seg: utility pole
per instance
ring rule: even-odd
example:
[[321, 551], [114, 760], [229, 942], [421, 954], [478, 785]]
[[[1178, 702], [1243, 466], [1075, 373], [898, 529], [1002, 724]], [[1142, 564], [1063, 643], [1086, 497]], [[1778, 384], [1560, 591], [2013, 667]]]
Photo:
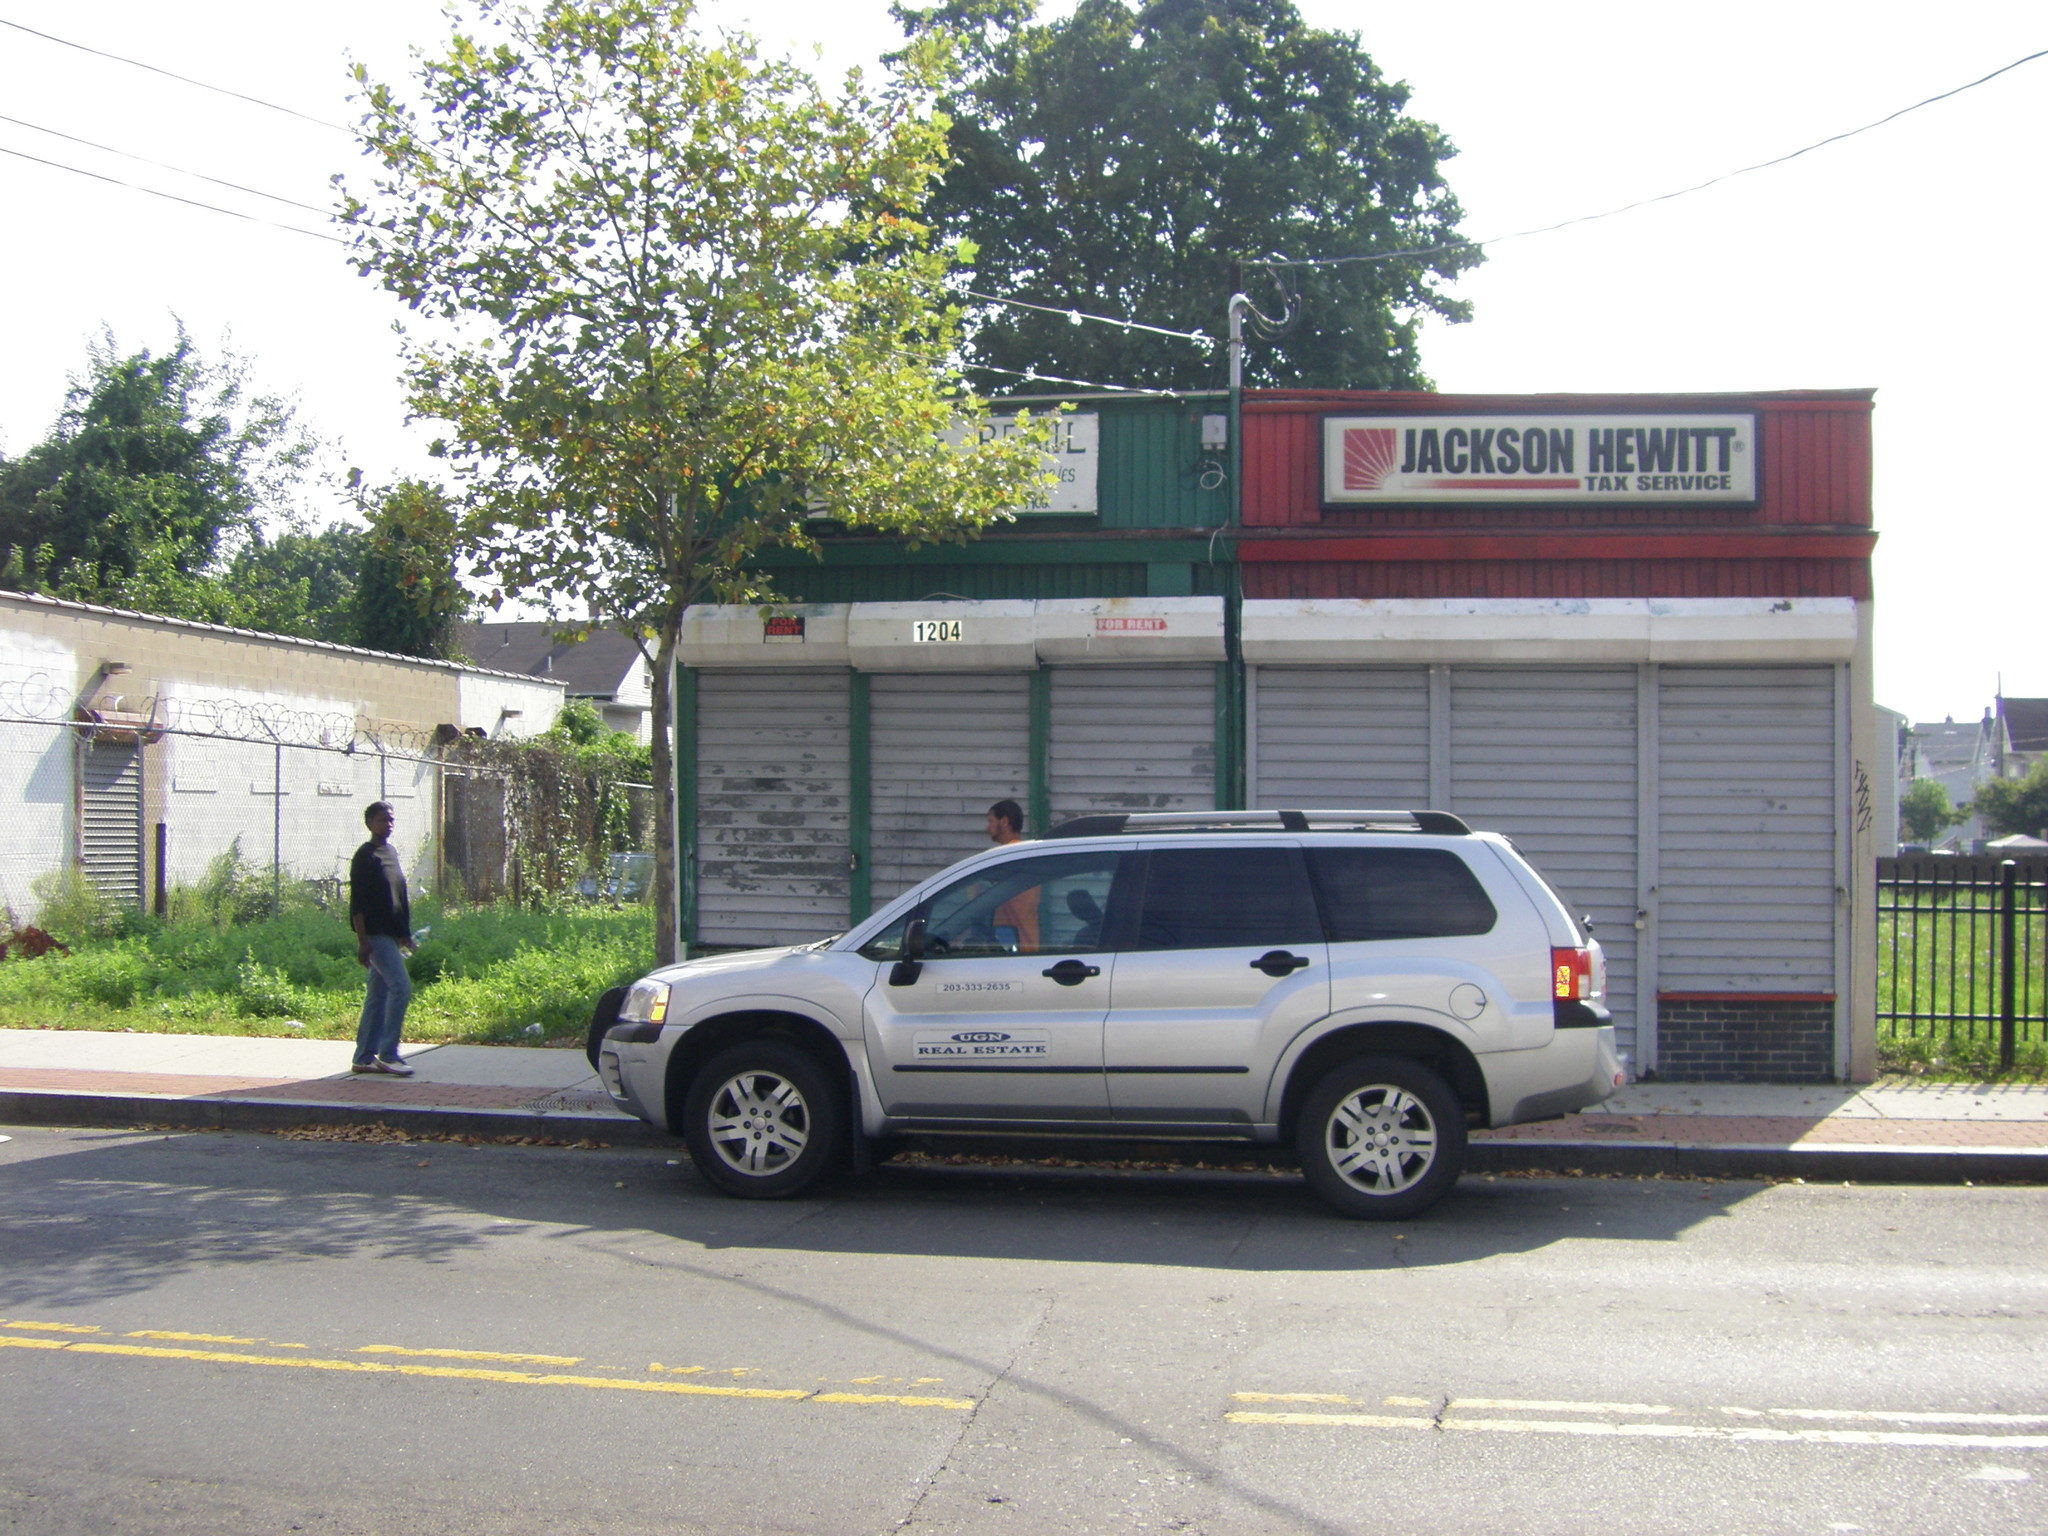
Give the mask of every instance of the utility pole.
[[1247, 690], [1241, 640], [1243, 595], [1241, 566], [1236, 553], [1236, 540], [1243, 525], [1243, 394], [1244, 318], [1252, 304], [1243, 290], [1241, 261], [1233, 260], [1230, 274], [1232, 291], [1227, 306], [1229, 413], [1229, 529], [1231, 556], [1227, 571], [1225, 599], [1226, 664], [1230, 690], [1230, 739], [1217, 745], [1231, 754], [1229, 809], [1247, 808], [1251, 786], [1245, 782], [1247, 714]]

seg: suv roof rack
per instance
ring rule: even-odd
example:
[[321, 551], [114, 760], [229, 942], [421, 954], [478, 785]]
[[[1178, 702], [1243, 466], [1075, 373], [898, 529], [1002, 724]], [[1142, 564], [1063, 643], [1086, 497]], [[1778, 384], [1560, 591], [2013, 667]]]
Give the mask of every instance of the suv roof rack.
[[1436, 810], [1345, 809], [1254, 810], [1085, 815], [1055, 826], [1047, 836], [1054, 839], [1111, 836], [1142, 832], [1281, 831], [1293, 832], [1326, 831], [1404, 832], [1455, 836], [1470, 835], [1471, 827], [1458, 815]]

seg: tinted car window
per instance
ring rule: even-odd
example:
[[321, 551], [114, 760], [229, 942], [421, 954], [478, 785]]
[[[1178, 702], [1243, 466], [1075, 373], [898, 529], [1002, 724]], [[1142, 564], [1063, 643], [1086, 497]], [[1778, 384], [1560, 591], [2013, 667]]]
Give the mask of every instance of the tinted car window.
[[[1119, 857], [1113, 850], [1013, 860], [972, 873], [939, 891], [917, 910], [926, 920], [926, 958], [1092, 952], [1101, 949], [1103, 925]], [[893, 959], [900, 953], [904, 922], [898, 921], [862, 949], [868, 958]]]
[[1157, 849], [1150, 853], [1134, 948], [1148, 950], [1253, 946], [1270, 947], [1321, 942], [1321, 930], [1299, 849], [1266, 847], [1235, 849]]
[[1333, 942], [1481, 935], [1492, 930], [1498, 914], [1480, 883], [1462, 859], [1448, 850], [1385, 848], [1318, 848], [1309, 851]]

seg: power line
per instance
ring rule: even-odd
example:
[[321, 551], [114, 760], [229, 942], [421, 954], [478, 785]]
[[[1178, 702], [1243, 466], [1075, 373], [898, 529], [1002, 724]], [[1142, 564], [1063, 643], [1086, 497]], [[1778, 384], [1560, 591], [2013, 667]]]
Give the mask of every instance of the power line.
[[1640, 200], [1612, 209], [1478, 241], [1458, 241], [1431, 247], [1385, 253], [1328, 258], [1286, 259], [1263, 259], [1246, 263], [1266, 267], [1317, 267], [1376, 262], [1470, 250], [1601, 220], [1702, 191], [1734, 178], [1780, 165], [1825, 147], [1870, 132], [1911, 113], [1971, 90], [2027, 63], [2048, 56], [2048, 48], [2017, 59], [1980, 78], [1902, 108], [1866, 125], [1835, 134], [1784, 154], [1716, 176], [1694, 185]]
[[332, 210], [252, 188], [118, 149], [0, 113], [0, 121], [16, 125], [104, 152], [248, 194], [284, 204], [323, 216], [329, 216]]
[[253, 215], [186, 198], [76, 167], [0, 146], [0, 153], [193, 207], [215, 212], [253, 223], [344, 246], [350, 245], [349, 241], [323, 233], [283, 224]]
[[975, 371], [1007, 374], [1031, 382], [1042, 382], [1067, 385], [1083, 389], [1148, 396], [1179, 397], [1185, 391], [1106, 384], [1061, 377], [1034, 370], [1018, 370], [975, 362], [964, 362], [960, 365], [963, 371]]
[[1194, 341], [1206, 347], [1214, 347], [1215, 339], [1203, 333], [1172, 330], [1125, 319], [1089, 314], [1076, 309], [1045, 305], [985, 294], [970, 289], [963, 291], [967, 297], [981, 301], [1061, 316], [1074, 323], [1093, 322], [1117, 327], [1127, 331], [1139, 331], [1171, 338]]
[[49, 34], [5, 18], [0, 18], [0, 24], [51, 42], [167, 77], [195, 87], [230, 97], [340, 132], [353, 134], [352, 130], [340, 124], [318, 118], [292, 108], [193, 78], [167, 69]]

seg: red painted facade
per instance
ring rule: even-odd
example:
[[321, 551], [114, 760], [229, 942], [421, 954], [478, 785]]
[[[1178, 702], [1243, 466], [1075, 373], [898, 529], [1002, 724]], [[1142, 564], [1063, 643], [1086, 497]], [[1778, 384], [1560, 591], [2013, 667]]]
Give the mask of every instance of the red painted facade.
[[[1244, 527], [1239, 548], [1246, 597], [1870, 597], [1871, 511], [1870, 424], [1873, 392], [1860, 390], [1724, 395], [1585, 395], [1515, 396], [1286, 391], [1248, 391], [1243, 405]], [[1758, 416], [1759, 499], [1756, 507], [1686, 506], [1481, 508], [1429, 506], [1322, 509], [1318, 420], [1330, 412], [1367, 411], [1399, 414], [1753, 412]]]

